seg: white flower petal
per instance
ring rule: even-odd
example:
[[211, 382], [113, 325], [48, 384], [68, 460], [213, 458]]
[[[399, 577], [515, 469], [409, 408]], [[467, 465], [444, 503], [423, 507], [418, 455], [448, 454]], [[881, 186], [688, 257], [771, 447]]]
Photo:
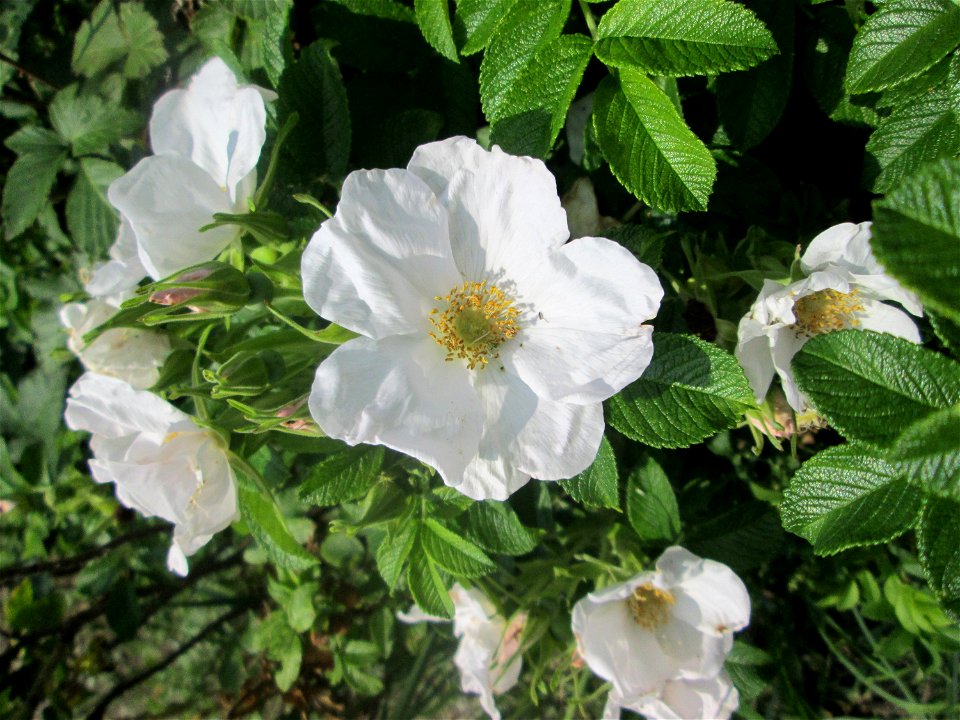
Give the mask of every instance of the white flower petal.
[[317, 313], [354, 331], [375, 338], [404, 333], [429, 331], [428, 314], [436, 306], [433, 297], [444, 294], [462, 282], [451, 258], [445, 213], [431, 190], [413, 174], [402, 170], [374, 170], [352, 172], [345, 181], [336, 216], [324, 223], [308, 244], [303, 256], [302, 267], [305, 300]]
[[770, 339], [763, 326], [749, 315], [741, 319], [738, 329], [738, 342], [735, 353], [737, 359], [743, 369], [758, 402], [762, 402], [766, 395], [776, 371], [772, 361]]
[[619, 695], [616, 690], [611, 690], [608, 694], [602, 714], [602, 720], [620, 720], [621, 716], [622, 699]]
[[232, 200], [242, 200], [234, 190], [240, 181], [255, 170], [265, 138], [266, 113], [263, 96], [257, 87], [238, 85], [235, 76], [221, 59], [215, 57], [210, 60], [193, 76], [186, 90], [173, 90], [166, 93], [155, 103], [150, 122], [151, 145], [155, 154], [171, 153], [190, 160], [205, 171], [220, 187], [229, 192]]
[[447, 483], [452, 484], [461, 478], [468, 462], [476, 455], [481, 426], [479, 403], [464, 368], [454, 363], [445, 363], [443, 351], [425, 333], [421, 335], [394, 336], [378, 340], [360, 337], [343, 344], [319, 366], [309, 400], [310, 413], [325, 433], [353, 445], [359, 443], [380, 444], [408, 454], [436, 468]]
[[907, 314], [897, 308], [885, 304], [881, 302], [870, 300], [863, 300], [864, 310], [858, 315], [859, 325], [862, 329], [891, 334], [917, 344], [921, 343], [921, 337], [916, 324]]
[[84, 288], [88, 294], [94, 297], [111, 297], [121, 302], [131, 296], [133, 290], [147, 274], [139, 258], [135, 234], [132, 227], [122, 215], [117, 238], [109, 252], [111, 260], [98, 266]]
[[620, 245], [602, 238], [581, 238], [570, 243], [548, 257], [535, 274], [520, 284], [522, 303], [527, 306], [521, 334], [504, 349], [504, 364], [513, 369], [539, 396], [573, 403], [596, 403], [608, 398], [639, 377], [649, 364], [653, 354], [652, 327], [642, 324], [656, 315], [664, 292], [655, 273]]
[[167, 566], [170, 571], [181, 577], [187, 576], [189, 571], [189, 567], [187, 559], [182, 549], [174, 542], [169, 549], [167, 559]]
[[87, 431], [106, 438], [120, 438], [136, 432], [165, 435], [169, 428], [185, 423], [193, 424], [189, 416], [151, 393], [136, 390], [127, 383], [120, 380], [88, 372], [81, 376], [70, 389], [65, 414], [66, 423], [71, 429]]
[[657, 564], [658, 569], [663, 573], [664, 581], [672, 587], [676, 597], [675, 615], [706, 634], [723, 635], [745, 628], [749, 621], [751, 608], [749, 594], [741, 579], [726, 565], [712, 560], [699, 558], [682, 548], [674, 546], [664, 552]]
[[832, 265], [838, 265], [845, 262], [855, 267], [866, 268], [868, 262], [873, 262], [868, 241], [870, 234], [870, 222], [859, 225], [851, 223], [843, 223], [833, 226], [822, 232], [813, 239], [801, 258], [801, 269], [808, 275]]
[[659, 695], [646, 697], [627, 707], [648, 717], [666, 720], [727, 720], [739, 705], [738, 693], [725, 672], [715, 677], [668, 681]]
[[109, 200], [129, 221], [137, 237], [140, 259], [151, 278], [160, 279], [186, 267], [212, 259], [222, 251], [238, 234], [236, 229], [228, 226], [214, 228], [201, 233], [200, 228], [213, 222], [213, 213], [235, 211], [226, 194], [201, 168], [188, 160], [170, 155], [144, 158], [126, 174], [112, 183], [108, 190]]
[[884, 299], [899, 303], [911, 314], [918, 317], [923, 316], [923, 306], [916, 294], [903, 288], [893, 277], [883, 274], [875, 275], [854, 275], [853, 280], [856, 285], [870, 294], [880, 299]]

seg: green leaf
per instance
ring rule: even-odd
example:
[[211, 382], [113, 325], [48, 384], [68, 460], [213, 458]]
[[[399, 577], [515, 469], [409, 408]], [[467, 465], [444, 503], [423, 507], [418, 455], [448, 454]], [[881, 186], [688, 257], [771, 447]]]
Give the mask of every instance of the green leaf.
[[123, 174], [123, 169], [114, 163], [96, 158], [82, 158], [79, 163], [80, 169], [66, 202], [66, 216], [68, 229], [77, 247], [95, 260], [103, 257], [116, 238], [118, 224], [117, 213], [107, 199], [106, 192], [111, 182]]
[[653, 207], [662, 211], [705, 210], [716, 175], [716, 163], [704, 144], [688, 127], [667, 95], [643, 73], [625, 68], [619, 72], [619, 81], [611, 76], [604, 79], [596, 91], [593, 118], [593, 124], [601, 150], [618, 180], [637, 197]]
[[428, 518], [420, 525], [419, 541], [431, 560], [444, 570], [457, 577], [475, 578], [488, 574], [497, 567], [478, 546], [455, 533], [432, 518]]
[[811, 400], [818, 411], [849, 440], [861, 440], [882, 446], [889, 445], [906, 425], [918, 421], [934, 411], [960, 403], [960, 365], [943, 356], [894, 336], [859, 330], [845, 330], [822, 335], [809, 340], [794, 358], [792, 367], [799, 387]]
[[33, 125], [23, 127], [6, 138], [4, 144], [19, 155], [35, 152], [54, 152], [58, 153], [64, 149], [64, 142], [58, 134], [44, 127]]
[[867, 20], [854, 40], [847, 69], [846, 84], [848, 91], [855, 94], [887, 88], [917, 76], [932, 66], [960, 43], [960, 6], [953, 0], [891, 0], [882, 4]]
[[89, 78], [101, 72], [117, 61], [124, 59], [122, 70], [126, 78], [143, 78], [154, 68], [165, 62], [168, 56], [163, 44], [163, 37], [157, 26], [157, 22], [141, 3], [131, 2], [122, 3], [119, 7], [119, 15], [113, 11], [111, 0], [103, 0], [95, 9], [90, 19], [82, 23], [75, 38], [71, 64], [75, 73]]
[[433, 563], [422, 546], [418, 542], [411, 554], [406, 576], [409, 589], [418, 607], [429, 614], [441, 617], [452, 618], [454, 614], [454, 607], [447, 588]]
[[49, 146], [21, 154], [9, 169], [5, 178], [0, 209], [4, 224], [4, 235], [8, 240], [19, 235], [33, 223], [47, 202], [58, 173], [67, 155], [66, 149], [61, 146]]
[[626, 495], [626, 506], [629, 522], [643, 542], [668, 544], [676, 539], [681, 529], [678, 505], [672, 486], [660, 465], [652, 458], [648, 457], [628, 476]]
[[777, 124], [785, 108], [791, 92], [793, 69], [794, 18], [795, 10], [793, 0], [761, 0], [752, 4], [759, 16], [771, 29], [781, 52], [749, 70], [721, 75], [717, 79], [717, 99], [720, 118], [728, 137], [742, 150], [754, 147], [767, 137]]
[[237, 473], [237, 482], [238, 499], [241, 516], [260, 546], [264, 549], [273, 562], [282, 567], [293, 570], [303, 570], [316, 564], [317, 560], [300, 545], [289, 531], [283, 516], [273, 499], [263, 490], [241, 473]]
[[319, 584], [314, 582], [308, 582], [294, 589], [283, 604], [283, 608], [286, 613], [291, 628], [298, 633], [304, 633], [312, 627], [317, 614], [313, 599], [319, 594]]
[[960, 405], [932, 413], [909, 426], [896, 441], [891, 450], [889, 459], [908, 480], [935, 494], [960, 500]]
[[848, 444], [825, 449], [803, 464], [785, 491], [780, 509], [784, 528], [809, 540], [817, 554], [829, 555], [851, 547], [882, 543], [899, 536], [914, 525], [923, 501], [923, 493], [898, 475], [897, 469], [887, 461], [881, 451], [862, 444]]
[[761, 669], [774, 664], [769, 653], [738, 640], [734, 644], [733, 649], [724, 664], [724, 668], [729, 674], [731, 680], [742, 696], [751, 700], [756, 698], [770, 685], [773, 674], [773, 668]]
[[110, 145], [120, 140], [123, 136], [139, 129], [141, 123], [136, 114], [108, 103], [98, 96], [90, 94], [79, 94], [79, 86], [74, 84], [58, 92], [49, 106], [49, 111], [51, 123], [60, 136], [69, 143], [75, 156], [106, 152]]
[[427, 42], [444, 57], [454, 62], [459, 62], [450, 19], [448, 0], [414, 0], [414, 6], [417, 22]]
[[611, 399], [609, 406], [609, 421], [612, 426], [632, 439], [654, 447], [683, 447], [694, 444], [718, 431], [735, 426], [746, 410], [756, 405], [753, 394], [740, 366], [731, 355], [713, 345], [691, 336], [660, 333], [654, 333], [654, 355], [651, 363], [640, 378]]
[[619, 509], [619, 477], [614, 452], [607, 438], [603, 436], [594, 461], [587, 469], [570, 479], [560, 481], [561, 488], [577, 502], [587, 507]]
[[152, 69], [164, 63], [168, 56], [163, 44], [163, 36], [158, 29], [157, 22], [141, 3], [126, 2], [119, 5], [119, 27], [125, 43], [126, 58], [122, 70], [125, 77], [134, 79], [146, 77]]
[[463, 55], [471, 55], [485, 48], [489, 42], [500, 22], [518, 2], [518, 0], [456, 0], [456, 22], [464, 28], [466, 38], [461, 51]]
[[922, 566], [932, 589], [936, 592], [944, 607], [957, 619], [960, 615], [960, 501], [954, 499], [931, 497], [923, 507], [917, 533], [917, 543]]
[[284, 149], [290, 155], [303, 167], [314, 173], [321, 172], [338, 177], [345, 171], [350, 149], [350, 119], [346, 93], [339, 71], [323, 41], [318, 41], [305, 48], [297, 62], [287, 67], [280, 79], [278, 111], [281, 124], [294, 112], [311, 122], [302, 121], [293, 129]]
[[717, 514], [713, 513], [707, 518], [688, 526], [683, 545], [696, 554], [723, 562], [739, 573], [747, 572], [772, 560], [783, 548], [785, 536], [779, 515], [767, 502], [755, 501], [740, 501], [732, 508]]
[[537, 547], [539, 535], [537, 531], [524, 527], [511, 507], [505, 502], [486, 501], [472, 503], [468, 509], [465, 518], [467, 533], [470, 539], [489, 552], [517, 556], [529, 553]]
[[684, 0], [681, 4], [670, 0], [621, 0], [604, 15], [599, 27], [599, 39], [596, 49], [597, 58], [614, 67], [638, 69], [651, 74], [670, 76], [705, 75], [751, 67], [777, 53], [777, 47], [770, 33], [751, 11], [738, 3], [725, 0]]
[[311, 469], [298, 490], [298, 494], [301, 499], [323, 506], [329, 506], [363, 497], [377, 481], [385, 456], [384, 447], [360, 445], [328, 457]]
[[563, 35], [540, 49], [517, 75], [502, 101], [497, 114], [488, 118], [492, 123], [491, 141], [512, 154], [546, 157], [565, 122], [567, 111], [576, 92], [592, 52], [592, 42], [582, 35]]
[[907, 180], [895, 191], [883, 199], [874, 203], [874, 222], [871, 247], [886, 270], [905, 286], [915, 291], [922, 301], [955, 323], [960, 323], [960, 255], [957, 251], [960, 240], [960, 159], [952, 158], [927, 166]]
[[417, 524], [408, 518], [404, 518], [388, 524], [386, 534], [377, 549], [375, 556], [377, 568], [387, 586], [392, 592], [401, 575], [404, 565], [414, 546], [417, 533]]
[[243, 17], [248, 20], [264, 20], [276, 15], [282, 15], [286, 13], [292, 4], [292, 0], [224, 0], [224, 4], [228, 6], [232, 12]]

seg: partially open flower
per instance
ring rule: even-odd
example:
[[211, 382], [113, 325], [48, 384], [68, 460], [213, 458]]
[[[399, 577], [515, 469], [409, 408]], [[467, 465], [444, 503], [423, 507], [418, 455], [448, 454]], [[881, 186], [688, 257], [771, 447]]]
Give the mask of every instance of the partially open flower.
[[801, 259], [801, 268], [809, 276], [786, 286], [768, 279], [748, 314], [740, 321], [736, 353], [759, 402], [764, 399], [774, 375], [779, 376], [789, 405], [799, 414], [809, 414], [809, 403], [796, 386], [791, 369], [792, 358], [811, 337], [832, 331], [855, 328], [884, 332], [918, 343], [921, 338], [916, 325], [905, 312], [884, 302], [890, 300], [900, 303], [913, 315], [922, 315], [922, 308], [917, 298], [884, 272], [869, 250], [870, 223], [855, 225], [848, 223], [827, 229], [813, 240]]
[[655, 273], [624, 248], [608, 239], [584, 237], [565, 244], [569, 231], [553, 177], [540, 161], [484, 150], [468, 138], [455, 138], [418, 147], [406, 170], [355, 171], [346, 178], [337, 212], [313, 237], [303, 255], [303, 285], [306, 300], [319, 314], [361, 335], [337, 348], [318, 368], [310, 399], [310, 412], [326, 434], [350, 443], [383, 444], [435, 466], [445, 483], [476, 499], [505, 499], [532, 477], [553, 481], [577, 475], [593, 461], [603, 434], [602, 402], [638, 377], [648, 365], [653, 354], [652, 327], [643, 324], [656, 315], [663, 292]]
[[[572, 627], [581, 654], [592, 671], [613, 685], [608, 709], [622, 706], [660, 718], [653, 710], [658, 704], [693, 707], [695, 696], [704, 693], [717, 703], [702, 701], [703, 710], [729, 705], [732, 689], [724, 678], [719, 679], [725, 658], [732, 648], [732, 633], [749, 624], [750, 600], [743, 582], [724, 564], [699, 558], [683, 548], [674, 546], [666, 550], [657, 561], [655, 572], [641, 573], [628, 581], [588, 595], [577, 603], [573, 610]], [[714, 717], [718, 715], [706, 714], [689, 717]]]
[[138, 391], [123, 381], [87, 372], [71, 387], [65, 414], [66, 423], [72, 429], [92, 432], [90, 444], [94, 457], [89, 464], [95, 481], [102, 483], [113, 482], [118, 502], [147, 516], [158, 516], [174, 524], [173, 541], [167, 558], [168, 568], [180, 575], [187, 575], [187, 558], [210, 540], [213, 534], [225, 528], [238, 517], [235, 478], [227, 458], [223, 440], [214, 431], [199, 427], [191, 417], [150, 392]]
[[[493, 697], [502, 694], [516, 685], [522, 668], [519, 640], [527, 617], [523, 614], [517, 615], [508, 623], [479, 590], [463, 588], [458, 582], [449, 592], [454, 605], [454, 635], [461, 639], [453, 661], [460, 671], [462, 690], [466, 693], [479, 695], [481, 705], [492, 720], [500, 720], [500, 714]], [[400, 613], [399, 618], [405, 622], [442, 622], [446, 619], [425, 614], [415, 605], [408, 613]]]

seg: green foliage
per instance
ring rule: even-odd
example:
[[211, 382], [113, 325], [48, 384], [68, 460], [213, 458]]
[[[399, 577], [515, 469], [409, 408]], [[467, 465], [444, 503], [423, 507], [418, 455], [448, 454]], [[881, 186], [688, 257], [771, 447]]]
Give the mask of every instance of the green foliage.
[[67, 151], [60, 138], [39, 128], [25, 128], [9, 139], [6, 145], [18, 152], [18, 158], [8, 170], [4, 184], [0, 212], [4, 222], [4, 238], [8, 240], [21, 234], [34, 222], [46, 203], [57, 176], [67, 156]]
[[908, 426], [898, 438], [890, 454], [890, 459], [908, 480], [934, 494], [960, 499], [960, 412], [960, 406], [954, 406], [935, 412]]
[[454, 40], [450, 17], [449, 4], [448, 0], [415, 0], [414, 6], [416, 14], [417, 22], [427, 42], [442, 55], [453, 62], [458, 62], [457, 49]]
[[917, 539], [920, 558], [926, 575], [932, 588], [938, 595], [946, 609], [956, 618], [960, 616], [960, 524], [956, 521], [960, 514], [960, 502], [952, 498], [930, 497], [924, 506], [918, 528]]
[[139, 2], [124, 2], [119, 5], [119, 12], [115, 11], [111, 0], [101, 0], [90, 19], [84, 22], [77, 33], [73, 48], [72, 67], [75, 73], [91, 78], [122, 60], [121, 71], [124, 77], [132, 79], [143, 78], [153, 69], [165, 61], [168, 56], [163, 44], [163, 38], [153, 17]]
[[735, 424], [744, 412], [754, 405], [753, 395], [738, 363], [727, 353], [694, 337], [662, 333], [654, 333], [654, 358], [642, 376], [610, 401], [608, 419], [611, 425], [630, 438], [654, 447], [686, 447]]
[[320, 505], [333, 505], [365, 496], [377, 481], [385, 456], [384, 448], [380, 447], [358, 446], [327, 457], [313, 468], [305, 478], [298, 491], [300, 499]]
[[119, 223], [116, 212], [107, 200], [106, 191], [110, 183], [123, 174], [123, 169], [114, 163], [96, 158], [82, 158], [79, 162], [79, 171], [74, 185], [67, 197], [66, 208], [67, 227], [79, 248], [91, 258], [103, 257], [116, 238]]
[[316, 563], [316, 559], [305, 550], [291, 534], [284, 517], [273, 498], [264, 489], [241, 473], [238, 473], [238, 500], [241, 516], [261, 547], [266, 551], [271, 560], [280, 566], [294, 570], [303, 570]]
[[643, 542], [669, 544], [677, 538], [681, 527], [677, 500], [669, 480], [660, 465], [650, 457], [645, 462], [637, 466], [628, 478], [626, 493], [626, 505], [629, 522]]
[[523, 555], [532, 551], [537, 547], [540, 534], [522, 525], [516, 514], [508, 504], [492, 501], [472, 503], [467, 510], [465, 524], [467, 537], [488, 552], [516, 556]]
[[614, 451], [605, 436], [601, 441], [595, 460], [587, 469], [571, 479], [560, 481], [561, 487], [576, 501], [588, 507], [619, 509], [619, 478]]

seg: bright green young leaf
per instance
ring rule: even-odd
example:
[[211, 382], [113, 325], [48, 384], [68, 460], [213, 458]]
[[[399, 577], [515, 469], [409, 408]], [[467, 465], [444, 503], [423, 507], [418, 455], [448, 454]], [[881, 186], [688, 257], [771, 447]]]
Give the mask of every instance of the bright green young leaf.
[[74, 84], [58, 92], [49, 106], [51, 124], [64, 140], [70, 144], [75, 156], [104, 152], [124, 135], [136, 131], [140, 125], [139, 119], [127, 110], [113, 106], [94, 94], [79, 94], [79, 86]]
[[126, 78], [142, 78], [167, 59], [167, 53], [163, 45], [163, 37], [158, 28], [156, 20], [139, 2], [126, 2], [119, 5], [119, 14], [114, 12], [111, 0], [103, 0], [95, 9], [90, 19], [83, 22], [75, 38], [72, 60], [72, 67], [75, 73], [91, 78], [119, 60], [124, 59], [122, 70]]
[[736, 424], [746, 410], [756, 405], [753, 394], [740, 366], [730, 354], [713, 345], [691, 336], [654, 333], [654, 358], [640, 378], [610, 400], [608, 421], [612, 426], [632, 439], [654, 447], [685, 447]]
[[123, 65], [123, 73], [125, 77], [134, 79], [146, 77], [152, 69], [164, 63], [168, 56], [163, 44], [163, 37], [158, 28], [156, 19], [145, 9], [143, 4], [135, 2], [124, 2], [119, 7], [119, 26], [125, 42], [126, 59]]
[[604, 15], [599, 27], [599, 39], [596, 49], [597, 58], [614, 67], [637, 69], [651, 74], [671, 76], [705, 75], [751, 67], [767, 59], [777, 52], [777, 46], [769, 32], [750, 10], [731, 0], [685, 0], [680, 3], [669, 0], [621, 0]]
[[44, 127], [35, 125], [26, 125], [5, 139], [4, 144], [19, 155], [35, 152], [49, 152], [58, 153], [65, 149], [64, 141], [58, 134]]
[[19, 235], [33, 223], [45, 205], [58, 173], [67, 155], [66, 147], [50, 145], [21, 154], [9, 169], [4, 182], [0, 212], [4, 225], [4, 236], [8, 240]]
[[899, 476], [895, 467], [888, 463], [881, 452], [866, 445], [850, 444], [825, 449], [804, 463], [798, 471], [785, 491], [781, 511], [784, 528], [807, 539], [819, 555], [829, 555], [848, 548], [885, 542], [904, 533], [914, 525], [923, 501], [923, 492]]
[[448, 589], [425, 549], [418, 541], [410, 557], [406, 577], [408, 587], [418, 607], [426, 613], [442, 617], [452, 618], [454, 614], [454, 608]]
[[388, 523], [386, 534], [377, 549], [375, 556], [377, 568], [389, 589], [393, 590], [401, 575], [404, 565], [412, 550], [416, 539], [418, 525], [407, 517]]
[[378, 479], [385, 455], [384, 447], [360, 445], [328, 457], [312, 468], [298, 490], [299, 497], [303, 500], [323, 506], [330, 506], [365, 496]]
[[614, 452], [607, 438], [603, 437], [594, 462], [584, 471], [572, 478], [560, 481], [561, 487], [577, 502], [587, 507], [619, 509], [619, 477]]
[[238, 502], [241, 516], [260, 545], [277, 565], [294, 570], [301, 570], [316, 565], [316, 559], [301, 546], [291, 534], [281, 513], [274, 500], [241, 473], [237, 473]]
[[891, 194], [874, 204], [874, 223], [871, 245], [878, 259], [889, 273], [918, 294], [922, 301], [955, 323], [960, 323], [960, 189], [960, 159], [950, 158], [927, 166], [907, 180]]
[[653, 207], [662, 211], [705, 210], [716, 175], [716, 163], [702, 141], [689, 129], [666, 94], [643, 73], [625, 68], [619, 72], [619, 82], [612, 76], [605, 78], [596, 90], [593, 123], [600, 149], [618, 180], [637, 197]]
[[314, 599], [319, 593], [319, 585], [315, 582], [309, 582], [295, 588], [289, 595], [283, 605], [291, 628], [298, 633], [303, 633], [311, 628], [316, 617], [316, 609], [314, 605]]
[[892, 446], [889, 459], [907, 479], [934, 494], [960, 500], [960, 406], [955, 406], [933, 413], [909, 426]]
[[448, 0], [414, 0], [417, 22], [426, 41], [444, 57], [454, 62], [460, 62], [454, 40], [450, 17]]
[[99, 259], [105, 256], [107, 251], [116, 239], [118, 224], [117, 213], [106, 197], [106, 191], [111, 182], [123, 174], [123, 169], [114, 163], [96, 158], [82, 158], [79, 164], [80, 168], [73, 187], [67, 197], [66, 208], [67, 227], [77, 247], [87, 254], [88, 258]]
[[280, 97], [278, 111], [281, 123], [294, 111], [303, 119], [292, 131], [284, 150], [310, 172], [337, 176], [345, 171], [350, 150], [351, 128], [346, 92], [339, 71], [323, 41], [318, 41], [305, 48], [297, 62], [287, 67], [280, 80], [279, 93]]
[[540, 49], [517, 75], [514, 82], [507, 91], [497, 116], [488, 117], [493, 122], [491, 140], [508, 152], [520, 155], [546, 157], [565, 122], [566, 115], [591, 55], [592, 42], [582, 35], [563, 35]]
[[496, 566], [478, 546], [462, 537], [432, 518], [427, 518], [420, 526], [419, 541], [431, 560], [448, 573], [458, 577], [474, 578], [483, 576], [494, 570]]
[[920, 560], [931, 587], [938, 595], [945, 609], [949, 611], [955, 619], [960, 618], [960, 501], [946, 498], [930, 497], [924, 507], [918, 524], [917, 539]]
[[681, 526], [677, 501], [669, 480], [660, 465], [653, 458], [649, 457], [631, 473], [627, 481], [626, 502], [627, 515], [631, 525], [643, 542], [667, 544], [675, 540], [680, 532]]
[[511, 9], [520, 0], [456, 0], [456, 24], [462, 26], [465, 34], [465, 40], [461, 51], [463, 55], [471, 55], [485, 48], [489, 42], [498, 25]]
[[505, 502], [486, 501], [472, 503], [464, 516], [468, 538], [488, 552], [517, 556], [528, 553], [536, 548], [539, 536], [538, 532], [524, 527], [511, 507]]
[[864, 24], [854, 41], [847, 69], [846, 84], [848, 91], [855, 94], [884, 89], [913, 78], [929, 68], [960, 44], [960, 5], [954, 0], [889, 0], [880, 5]]
[[925, 417], [936, 410], [960, 403], [960, 364], [901, 338], [869, 331], [849, 330], [825, 334], [811, 339], [794, 358], [792, 367], [799, 387], [834, 427], [850, 440], [860, 440], [885, 447], [897, 438], [904, 427]]

